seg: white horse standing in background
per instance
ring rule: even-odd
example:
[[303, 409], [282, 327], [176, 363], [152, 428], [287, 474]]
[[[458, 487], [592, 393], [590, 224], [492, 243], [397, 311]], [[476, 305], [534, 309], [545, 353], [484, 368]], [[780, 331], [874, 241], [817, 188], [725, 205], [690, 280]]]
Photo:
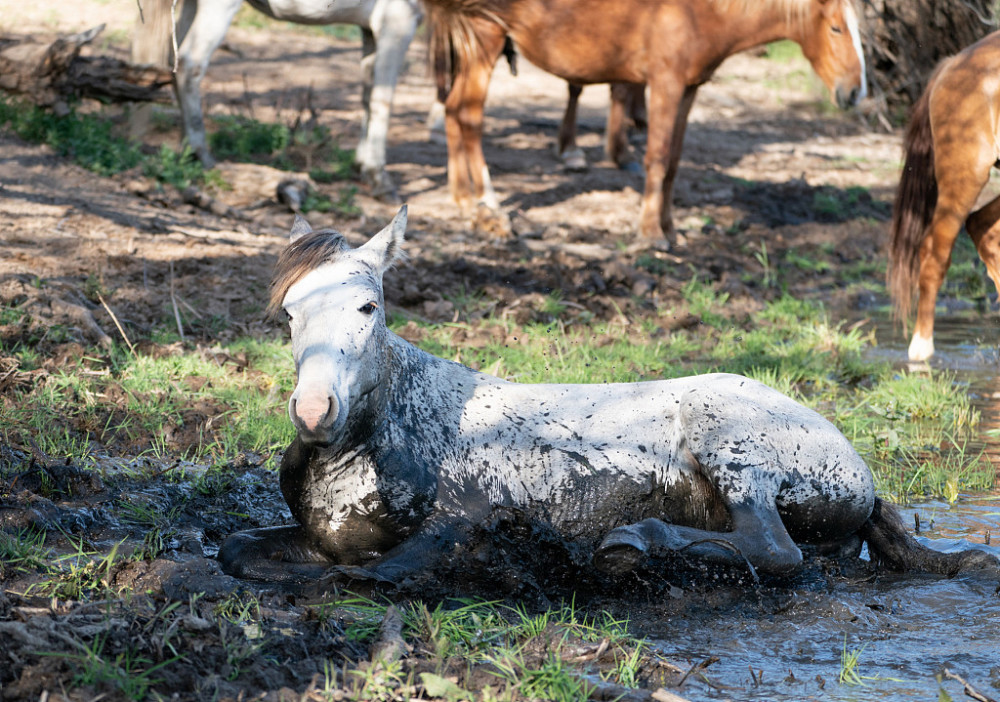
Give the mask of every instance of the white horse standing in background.
[[[363, 180], [372, 186], [375, 196], [395, 195], [395, 186], [386, 171], [386, 141], [393, 94], [409, 46], [423, 15], [419, 0], [247, 0], [254, 8], [275, 19], [309, 25], [354, 24], [360, 27], [362, 36], [363, 115], [360, 140], [354, 157]], [[215, 163], [207, 144], [201, 100], [201, 83], [212, 55], [222, 41], [243, 0], [144, 0], [142, 17], [136, 27], [132, 58], [139, 63], [165, 61], [174, 39], [177, 47], [175, 84], [185, 137], [192, 150], [207, 168]], [[170, 32], [171, 23], [176, 15], [176, 34]], [[172, 11], [176, 1], [179, 11], [175, 16]]]

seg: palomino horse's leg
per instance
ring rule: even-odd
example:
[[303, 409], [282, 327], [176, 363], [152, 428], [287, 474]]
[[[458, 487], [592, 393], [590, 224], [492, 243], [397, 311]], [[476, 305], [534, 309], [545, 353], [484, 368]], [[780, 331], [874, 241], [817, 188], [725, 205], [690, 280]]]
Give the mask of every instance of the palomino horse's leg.
[[[223, 39], [231, 21], [242, 4], [242, 0], [224, 0], [196, 3], [191, 0], [186, 0], [182, 15], [175, 81], [179, 105], [181, 110], [185, 136], [192, 151], [207, 168], [215, 164], [207, 145], [201, 98], [201, 83], [212, 55]], [[197, 10], [188, 30], [184, 33], [183, 26], [186, 18], [195, 6]]]
[[361, 137], [355, 158], [361, 172], [362, 179], [373, 186], [373, 196], [395, 198], [395, 186], [386, 171], [386, 143], [394, 90], [405, 59], [406, 52], [422, 16], [419, 5], [409, 0], [386, 0], [381, 12], [374, 15], [370, 31], [362, 30], [363, 50], [362, 66], [364, 114]]
[[471, 18], [470, 22], [474, 27], [478, 49], [474, 54], [460, 57], [460, 66], [446, 101], [446, 135], [448, 143], [448, 174], [449, 186], [454, 199], [465, 212], [469, 212], [474, 198], [479, 206], [477, 226], [502, 236], [509, 235], [510, 226], [500, 211], [498, 198], [492, 186], [482, 149], [483, 110], [488, 86], [493, 67], [503, 49], [505, 36], [502, 28], [487, 19]]
[[578, 146], [576, 140], [579, 98], [582, 91], [581, 85], [570, 82], [568, 86], [568, 101], [559, 130], [557, 141], [557, 155], [562, 161], [566, 169], [573, 171], [581, 171], [586, 170], [588, 165], [584, 153]]
[[[652, 117], [648, 129], [647, 148], [644, 161], [646, 176], [646, 181], [640, 213], [639, 236], [648, 242], [660, 242], [666, 233], [672, 235], [673, 230], [670, 218], [670, 203], [663, 200], [663, 188], [667, 173], [670, 155], [670, 148], [677, 119], [678, 109], [684, 94], [684, 85], [680, 79], [671, 75], [662, 75], [650, 83], [650, 113]], [[665, 230], [662, 221], [668, 224]]]
[[[947, 147], [955, 145], [955, 141], [943, 140], [935, 133], [935, 145], [939, 147], [935, 155], [935, 169], [938, 179], [938, 196], [934, 214], [919, 252], [919, 269], [917, 314], [914, 332], [908, 351], [910, 361], [925, 361], [934, 354], [933, 332], [936, 298], [951, 262], [952, 250], [964, 220], [987, 181], [992, 160], [980, 159], [984, 162], [977, 165], [964, 148], [960, 156]], [[965, 144], [973, 154], [985, 152], [969, 140]]]
[[985, 264], [988, 272], [996, 288], [1000, 293], [1000, 196], [998, 196], [968, 217], [966, 224], [966, 228], [972, 239], [982, 260]]

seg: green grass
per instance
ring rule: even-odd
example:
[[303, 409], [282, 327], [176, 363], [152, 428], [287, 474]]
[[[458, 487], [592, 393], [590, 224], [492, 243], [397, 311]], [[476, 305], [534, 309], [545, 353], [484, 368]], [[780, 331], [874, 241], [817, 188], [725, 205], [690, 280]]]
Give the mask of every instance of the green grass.
[[[103, 110], [91, 113], [83, 113], [74, 108], [67, 115], [57, 115], [47, 110], [0, 95], [0, 129], [8, 130], [26, 141], [48, 145], [57, 153], [102, 176], [111, 176], [133, 169], [162, 184], [181, 189], [194, 185], [223, 190], [228, 187], [217, 170], [205, 170], [187, 147], [177, 150], [165, 145], [149, 154], [140, 145], [122, 136], [113, 116]], [[211, 120], [213, 129], [208, 136], [210, 146], [217, 159], [263, 163], [282, 170], [306, 170], [318, 184], [348, 180], [353, 174], [353, 151], [341, 148], [327, 128], [321, 125], [283, 124], [265, 123], [241, 116], [222, 116]], [[302, 211], [336, 212], [344, 216], [356, 216], [361, 212], [354, 203], [355, 187], [339, 189], [336, 197], [312, 191], [303, 206]]]

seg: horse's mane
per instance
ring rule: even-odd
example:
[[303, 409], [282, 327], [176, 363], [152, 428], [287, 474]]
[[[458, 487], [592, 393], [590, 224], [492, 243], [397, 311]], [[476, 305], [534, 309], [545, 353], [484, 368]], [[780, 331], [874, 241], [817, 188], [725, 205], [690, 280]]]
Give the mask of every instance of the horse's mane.
[[804, 18], [813, 0], [706, 0], [706, 2], [723, 10], [734, 10], [741, 13], [748, 14], [759, 11], [762, 4], [782, 11], [790, 20]]
[[271, 284], [269, 304], [266, 312], [268, 316], [273, 316], [280, 310], [289, 289], [304, 276], [322, 264], [336, 259], [340, 253], [350, 248], [343, 235], [333, 229], [323, 229], [306, 234], [293, 241], [281, 254], [276, 264]]

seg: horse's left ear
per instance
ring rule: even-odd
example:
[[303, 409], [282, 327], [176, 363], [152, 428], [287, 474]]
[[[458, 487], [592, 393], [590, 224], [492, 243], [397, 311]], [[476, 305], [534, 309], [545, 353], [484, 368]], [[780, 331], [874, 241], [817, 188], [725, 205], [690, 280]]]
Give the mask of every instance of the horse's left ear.
[[407, 206], [403, 205], [390, 223], [358, 250], [373, 258], [372, 263], [383, 272], [390, 267], [403, 256], [402, 244], [404, 240], [407, 218]]
[[290, 231], [289, 238], [290, 242], [294, 242], [301, 237], [312, 232], [313, 230], [307, 220], [301, 214], [296, 214], [293, 224]]

